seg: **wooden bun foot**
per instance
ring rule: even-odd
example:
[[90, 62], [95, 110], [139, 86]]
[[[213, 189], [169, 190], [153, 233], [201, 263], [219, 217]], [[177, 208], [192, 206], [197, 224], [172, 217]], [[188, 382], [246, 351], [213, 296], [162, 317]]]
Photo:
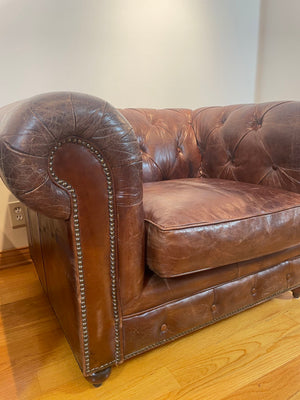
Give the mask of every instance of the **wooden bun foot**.
[[88, 382], [92, 383], [94, 386], [95, 387], [100, 387], [104, 381], [108, 378], [111, 372], [111, 367], [109, 367], [104, 370], [99, 371], [94, 373], [91, 375], [84, 377], [86, 378]]
[[293, 296], [295, 298], [299, 298], [300, 296], [300, 287], [297, 288], [292, 290]]

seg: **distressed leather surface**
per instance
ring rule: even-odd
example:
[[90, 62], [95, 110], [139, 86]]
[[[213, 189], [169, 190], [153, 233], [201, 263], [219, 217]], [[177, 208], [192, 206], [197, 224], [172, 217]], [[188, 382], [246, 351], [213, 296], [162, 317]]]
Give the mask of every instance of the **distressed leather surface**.
[[286, 101], [257, 104], [202, 108], [193, 111], [193, 126], [198, 146], [202, 156], [201, 173], [207, 177], [235, 180], [281, 188], [296, 192], [300, 192], [300, 102]]
[[148, 183], [144, 183], [144, 203], [147, 251], [146, 256], [147, 265], [161, 277], [168, 278], [196, 272], [259, 257], [297, 245], [300, 241], [300, 194], [263, 186], [221, 179], [191, 178]]
[[142, 158], [143, 164], [143, 181], [147, 182], [199, 176], [199, 171], [201, 159], [199, 148], [197, 146], [196, 138], [192, 124], [192, 111], [185, 109], [165, 109], [161, 110], [149, 109], [124, 109], [120, 111], [130, 123], [137, 137]]
[[[48, 168], [48, 164], [50, 153], [56, 146], [58, 142], [70, 137], [75, 137], [88, 140], [90, 144], [99, 150], [116, 176], [117, 190], [116, 194], [119, 204], [140, 203], [142, 194], [140, 168], [141, 158], [136, 139], [131, 127], [118, 111], [108, 103], [98, 98], [77, 93], [58, 92], [41, 95], [6, 106], [0, 110], [0, 169], [2, 178], [12, 192], [24, 203], [50, 217], [67, 219], [70, 215], [70, 200], [67, 192], [51, 179]], [[120, 172], [121, 166], [126, 175], [126, 181]], [[132, 182], [129, 186], [128, 180]]]
[[[233, 251], [228, 257], [227, 248], [203, 246], [202, 260], [206, 256], [207, 265], [218, 267], [175, 278], [162, 278], [147, 268], [145, 261], [145, 233], [143, 199], [143, 184], [166, 185], [173, 180], [204, 177], [232, 181], [251, 183], [287, 190], [300, 194], [300, 102], [289, 102], [202, 108], [197, 110], [175, 109], [169, 110], [129, 109], [119, 111], [105, 102], [94, 97], [72, 93], [53, 93], [39, 96], [10, 105], [0, 110], [0, 171], [5, 183], [18, 198], [38, 213], [33, 234], [35, 261], [45, 264], [38, 271], [45, 271], [44, 282], [49, 296], [84, 374], [91, 373], [83, 368], [86, 358], [82, 334], [81, 299], [74, 227], [72, 223], [74, 211], [68, 190], [52, 178], [49, 168], [49, 157], [54, 150], [53, 168], [58, 177], [73, 185], [78, 195], [78, 209], [86, 291], [85, 295], [89, 345], [87, 352], [93, 372], [115, 363], [116, 335], [114, 321], [116, 311], [120, 330], [121, 356], [119, 362], [243, 310], [291, 288], [300, 286], [299, 261], [299, 241], [294, 245], [298, 232], [298, 214], [292, 218], [290, 209], [281, 213], [275, 210], [297, 198], [292, 193], [279, 198], [277, 192], [268, 204], [273, 212], [262, 217], [267, 221], [264, 226], [244, 224], [240, 231], [240, 236], [259, 233], [261, 238], [237, 248], [238, 260], [245, 260], [245, 254], [253, 254], [250, 260], [235, 262]], [[115, 229], [111, 227], [107, 212], [108, 196], [103, 169], [96, 157], [86, 146], [66, 142], [56, 149], [58, 142], [68, 138], [78, 138], [102, 154], [113, 180], [113, 204]], [[209, 204], [201, 207], [184, 205], [191, 218], [201, 215], [211, 222], [213, 217], [220, 217], [220, 203], [216, 197], [208, 196]], [[109, 267], [111, 257], [107, 236], [112, 230], [116, 241], [116, 266], [118, 310], [112, 308], [112, 282]], [[246, 202], [253, 212], [256, 198], [232, 191], [229, 197], [235, 205], [234, 214], [242, 213], [250, 219]], [[267, 237], [273, 232], [276, 243], [280, 243], [277, 228], [286, 250], [279, 251]], [[164, 190], [165, 202], [172, 200], [174, 209], [180, 196]], [[240, 237], [232, 232], [222, 236], [236, 245]], [[199, 243], [189, 247], [192, 254], [198, 251]], [[194, 268], [198, 271], [203, 267], [202, 263]], [[37, 244], [40, 228], [40, 250]], [[259, 197], [261, 208], [266, 206]]]
[[276, 187], [296, 192], [300, 192], [300, 159], [299, 155], [300, 145], [300, 102], [291, 101], [256, 104], [234, 105], [219, 107], [203, 107], [193, 111], [184, 109], [167, 109], [163, 110], [145, 109], [130, 109], [120, 110], [133, 127], [138, 140], [143, 162], [143, 178], [144, 182], [181, 178], [197, 177], [202, 176], [212, 178], [228, 179]]
[[132, 301], [123, 308], [123, 313], [127, 316], [138, 314], [180, 299], [183, 301], [188, 297], [208, 288], [221, 286], [226, 283], [233, 282], [250, 275], [253, 277], [260, 272], [287, 261], [300, 257], [300, 245], [265, 256], [245, 261], [207, 270], [173, 278], [161, 278], [150, 269], [146, 269], [145, 284], [138, 302]]
[[[142, 195], [142, 163], [137, 141], [131, 127], [118, 111], [104, 101], [91, 96], [73, 93], [50, 93], [19, 102], [0, 110], [0, 168], [3, 179], [14, 194], [29, 207], [39, 212], [43, 218], [49, 217], [52, 222], [43, 225], [44, 230], [40, 237], [43, 265], [38, 270], [45, 271], [48, 296], [84, 373], [116, 360], [116, 347], [115, 332], [120, 331], [112, 308], [111, 265], [111, 245], [108, 234], [112, 231], [116, 253], [114, 273], [117, 277], [115, 291], [117, 299], [118, 325], [121, 324], [121, 296], [127, 302], [142, 291], [144, 271], [144, 249]], [[88, 316], [89, 365], [87, 369], [82, 326], [82, 314], [80, 308], [83, 300], [79, 275], [76, 241], [77, 234], [81, 237], [81, 251], [83, 255], [85, 296], [87, 303], [84, 313]], [[113, 228], [108, 213], [109, 195], [105, 173], [96, 154], [103, 158], [111, 177], [112, 187], [114, 222]], [[62, 184], [62, 180], [75, 187], [80, 231], [75, 233], [73, 224], [74, 212], [70, 194]], [[56, 227], [62, 224], [68, 227], [62, 234], [63, 238], [57, 236]], [[54, 156], [52, 167], [58, 181], [50, 174], [50, 155]], [[40, 221], [39, 227], [32, 221], [36, 231], [42, 228]], [[122, 347], [120, 346], [119, 363], [122, 359]], [[73, 143], [73, 139], [80, 140], [82, 144]], [[37, 256], [36, 249], [31, 250]]]
[[298, 257], [278, 264], [263, 271], [226, 283], [209, 287], [198, 292], [170, 302], [162, 303], [156, 307], [127, 316], [123, 321], [124, 329], [124, 342], [125, 360], [164, 344], [211, 324], [215, 323], [256, 305], [290, 289], [300, 285], [300, 258]]

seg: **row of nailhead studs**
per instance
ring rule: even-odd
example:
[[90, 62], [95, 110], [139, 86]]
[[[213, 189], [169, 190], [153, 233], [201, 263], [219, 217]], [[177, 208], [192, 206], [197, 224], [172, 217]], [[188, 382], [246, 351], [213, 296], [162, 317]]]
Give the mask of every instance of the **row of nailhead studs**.
[[86, 366], [86, 373], [90, 372], [89, 357], [89, 344], [87, 324], [87, 319], [85, 295], [85, 289], [83, 268], [82, 253], [78, 212], [77, 197], [74, 189], [66, 181], [58, 179], [53, 170], [53, 160], [55, 152], [62, 144], [69, 143], [79, 144], [84, 146], [89, 149], [92, 153], [96, 155], [98, 160], [103, 168], [107, 182], [108, 197], [109, 219], [110, 251], [110, 265], [111, 287], [114, 319], [115, 341], [115, 353], [116, 363], [120, 362], [120, 349], [119, 326], [120, 321], [119, 316], [117, 298], [115, 263], [115, 233], [112, 180], [109, 169], [100, 153], [90, 144], [78, 138], [69, 138], [58, 143], [50, 153], [49, 162], [49, 170], [51, 175], [56, 182], [64, 187], [71, 195], [73, 207], [73, 218], [78, 265], [79, 282], [81, 298], [81, 310], [83, 337], [84, 349], [84, 354]]
[[235, 315], [243, 311], [251, 308], [257, 305], [277, 297], [281, 294], [294, 289], [299, 288], [299, 284], [276, 292], [274, 294], [261, 299], [251, 304], [242, 307], [229, 313], [213, 319], [206, 323], [198, 325], [185, 331], [178, 333], [173, 336], [147, 346], [143, 348], [126, 355], [125, 355], [124, 359], [127, 360], [138, 355], [167, 343], [181, 337], [211, 325], [217, 322]]

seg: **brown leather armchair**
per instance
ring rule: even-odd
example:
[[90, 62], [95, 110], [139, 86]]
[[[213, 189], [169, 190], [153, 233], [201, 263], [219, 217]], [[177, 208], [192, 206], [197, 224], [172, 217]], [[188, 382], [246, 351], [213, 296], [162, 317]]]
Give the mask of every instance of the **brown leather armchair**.
[[3, 180], [13, 193], [29, 207], [28, 230], [31, 253], [43, 287], [59, 320], [84, 376], [95, 385], [100, 385], [108, 375], [112, 366], [265, 301], [290, 289], [298, 297], [300, 282], [300, 102], [288, 102], [201, 108], [196, 110], [180, 109], [153, 110], [149, 109], [132, 109], [118, 110], [98, 98], [76, 93], [49, 93], [10, 105], [0, 109], [1, 171]]

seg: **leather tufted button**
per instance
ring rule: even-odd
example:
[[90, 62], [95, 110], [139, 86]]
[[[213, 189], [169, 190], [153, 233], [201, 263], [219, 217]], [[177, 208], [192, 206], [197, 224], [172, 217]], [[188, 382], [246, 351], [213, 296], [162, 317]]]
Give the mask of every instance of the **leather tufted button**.
[[291, 273], [289, 273], [286, 275], [286, 279], [289, 280], [291, 279]]
[[254, 286], [251, 290], [252, 295], [256, 295], [256, 291], [257, 292], [255, 287]]
[[262, 126], [262, 120], [258, 118], [254, 119], [251, 123], [252, 129], [257, 130], [261, 128]]
[[167, 330], [167, 325], [166, 324], [162, 324], [160, 329], [162, 333], [165, 333]]
[[274, 164], [273, 166], [272, 164], [272, 169], [276, 171], [277, 169], [278, 171], [278, 166]]
[[255, 122], [257, 127], [257, 128], [261, 128], [262, 124], [262, 118], [259, 118], [257, 117]]
[[215, 312], [217, 308], [215, 304], [214, 303], [211, 307], [212, 312]]

